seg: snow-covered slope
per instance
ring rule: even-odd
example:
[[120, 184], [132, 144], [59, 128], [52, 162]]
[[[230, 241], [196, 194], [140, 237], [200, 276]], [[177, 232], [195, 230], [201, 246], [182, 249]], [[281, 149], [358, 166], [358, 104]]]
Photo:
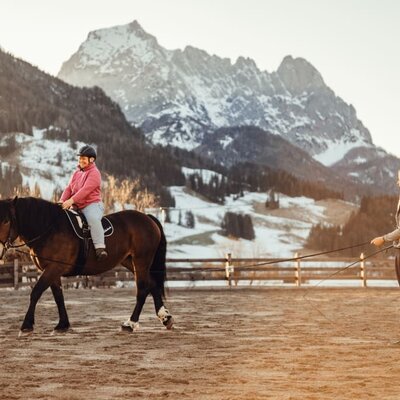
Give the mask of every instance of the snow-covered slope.
[[400, 169], [400, 159], [388, 153], [381, 148], [373, 146], [374, 147], [362, 147], [354, 148], [347, 152], [344, 157], [332, 165], [331, 169], [338, 175], [352, 177], [370, 189], [371, 194], [380, 192], [386, 194], [397, 193], [397, 173]]
[[[22, 176], [24, 185], [29, 185], [32, 191], [36, 184], [39, 186], [42, 198], [51, 199], [54, 190], [63, 190], [67, 184], [72, 173], [76, 169], [77, 163], [77, 148], [72, 146], [70, 142], [55, 140], [51, 140], [44, 138], [45, 129], [40, 130], [33, 128], [33, 135], [28, 135], [23, 133], [9, 134], [14, 136], [18, 144], [18, 148], [16, 152], [3, 159], [2, 162], [6, 167], [8, 165], [14, 167], [18, 166]], [[6, 142], [8, 135], [4, 135], [1, 140]], [[77, 142], [78, 149], [84, 143]]]
[[[196, 194], [183, 187], [171, 187], [170, 190], [176, 201], [176, 207], [169, 210], [171, 222], [165, 223], [165, 231], [168, 242], [168, 257], [191, 257], [195, 258], [214, 257], [222, 257], [228, 252], [241, 257], [292, 257], [295, 251], [304, 249], [305, 241], [313, 224], [322, 223], [328, 223], [343, 224], [349, 216], [357, 207], [353, 204], [338, 200], [316, 201], [305, 197], [293, 198], [279, 194], [280, 208], [275, 210], [267, 210], [265, 206], [266, 194], [249, 192], [239, 199], [227, 198], [225, 205], [221, 206], [202, 199]], [[220, 234], [222, 220], [226, 211], [247, 214], [251, 216], [256, 236], [255, 240], [233, 239]], [[191, 211], [195, 217], [195, 228], [188, 228], [178, 224], [180, 218], [184, 225], [186, 211]], [[340, 208], [340, 221], [336, 216], [332, 219], [332, 212]]]

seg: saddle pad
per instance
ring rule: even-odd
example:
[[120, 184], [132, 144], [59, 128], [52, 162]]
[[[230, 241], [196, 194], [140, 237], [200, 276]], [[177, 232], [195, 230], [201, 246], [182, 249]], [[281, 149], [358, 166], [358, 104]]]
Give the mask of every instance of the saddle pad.
[[[87, 228], [87, 223], [85, 218], [83, 214], [73, 210], [63, 210], [65, 211], [73, 229], [76, 235], [81, 239], [85, 238], [83, 231], [83, 227], [86, 226]], [[107, 217], [103, 217], [101, 222], [104, 230], [104, 236], [107, 237], [111, 236], [114, 232], [113, 226]]]

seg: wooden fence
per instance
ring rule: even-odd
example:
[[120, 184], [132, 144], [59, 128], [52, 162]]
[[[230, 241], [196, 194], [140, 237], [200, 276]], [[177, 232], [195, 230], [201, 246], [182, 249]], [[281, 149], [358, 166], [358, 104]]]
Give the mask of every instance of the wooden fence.
[[[194, 259], [167, 259], [167, 275], [170, 287], [179, 286], [235, 286], [241, 285], [250, 286], [268, 285], [279, 286], [308, 286], [324, 284], [337, 286], [346, 281], [345, 286], [363, 286], [374, 285], [374, 281], [390, 281], [394, 285], [397, 281], [393, 259], [374, 259], [365, 260], [362, 253], [358, 263], [350, 267], [346, 267], [355, 261], [354, 259], [344, 258], [329, 259], [325, 258], [288, 261], [284, 262], [280, 259], [260, 258], [233, 258], [231, 254], [227, 254], [225, 258]], [[133, 274], [123, 267], [119, 266], [108, 272], [95, 276], [82, 276], [62, 278], [63, 287], [107, 287], [122, 286], [127, 282], [133, 280]], [[14, 259], [14, 263], [0, 265], [0, 288], [9, 287], [16, 289], [27, 286], [33, 286], [41, 274], [31, 263], [21, 263]], [[294, 258], [300, 256], [296, 254]]]

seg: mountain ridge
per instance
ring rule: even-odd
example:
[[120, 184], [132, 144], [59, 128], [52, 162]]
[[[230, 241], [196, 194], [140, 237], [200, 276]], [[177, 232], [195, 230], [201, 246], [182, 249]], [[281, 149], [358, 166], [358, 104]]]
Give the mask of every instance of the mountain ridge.
[[159, 45], [156, 38], [143, 30], [138, 21], [126, 25], [93, 31], [72, 57], [62, 65], [58, 76], [68, 82], [79, 86], [98, 85], [120, 104], [129, 121], [141, 126], [150, 141], [163, 144], [170, 143], [190, 149], [201, 144], [203, 138], [217, 128], [229, 126], [253, 125], [281, 136], [313, 155], [328, 149], [327, 139], [340, 139], [347, 140], [358, 137], [368, 144], [372, 143], [370, 133], [357, 118], [354, 107], [348, 105], [327, 86], [319, 72], [305, 59], [285, 56], [276, 72], [261, 71], [253, 59], [240, 57], [234, 62], [226, 58], [221, 58], [189, 45], [182, 50], [168, 50]]
[[[372, 141], [371, 134], [358, 118], [354, 106], [348, 104], [326, 85], [320, 72], [306, 59], [286, 56], [275, 72], [261, 71], [253, 59], [240, 57], [234, 62], [189, 45], [182, 49], [169, 50], [162, 47], [155, 37], [146, 32], [136, 20], [130, 24], [97, 30], [90, 33], [88, 38], [62, 67], [58, 76], [72, 84], [80, 86], [99, 85], [115, 101], [119, 103], [128, 120], [139, 127], [151, 143], [174, 146], [189, 150], [214, 151], [206, 145], [213, 142], [212, 137], [218, 129], [239, 126], [254, 126], [281, 137], [305, 151], [316, 160], [325, 165], [331, 167], [344, 178], [366, 185], [377, 184], [380, 190], [394, 191], [390, 170], [400, 168], [400, 160], [376, 148]], [[344, 155], [355, 149], [361, 149], [375, 160], [375, 168], [381, 162], [389, 165], [389, 172], [385, 168], [383, 176], [372, 168], [364, 172], [358, 168], [353, 169]], [[107, 51], [94, 52], [99, 46]], [[297, 170], [293, 169], [288, 171], [295, 174]], [[254, 162], [250, 154], [248, 161]]]

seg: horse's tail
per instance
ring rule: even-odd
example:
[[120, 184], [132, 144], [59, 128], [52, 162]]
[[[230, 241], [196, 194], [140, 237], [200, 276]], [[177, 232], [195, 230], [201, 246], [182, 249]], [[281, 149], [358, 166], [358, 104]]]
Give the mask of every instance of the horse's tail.
[[166, 257], [167, 243], [164, 231], [162, 226], [159, 220], [155, 217], [153, 215], [147, 214], [157, 225], [160, 230], [161, 236], [160, 242], [157, 249], [151, 266], [150, 267], [150, 273], [152, 277], [155, 281], [157, 285], [160, 290], [163, 297], [165, 297], [165, 289], [164, 285], [166, 280]]

